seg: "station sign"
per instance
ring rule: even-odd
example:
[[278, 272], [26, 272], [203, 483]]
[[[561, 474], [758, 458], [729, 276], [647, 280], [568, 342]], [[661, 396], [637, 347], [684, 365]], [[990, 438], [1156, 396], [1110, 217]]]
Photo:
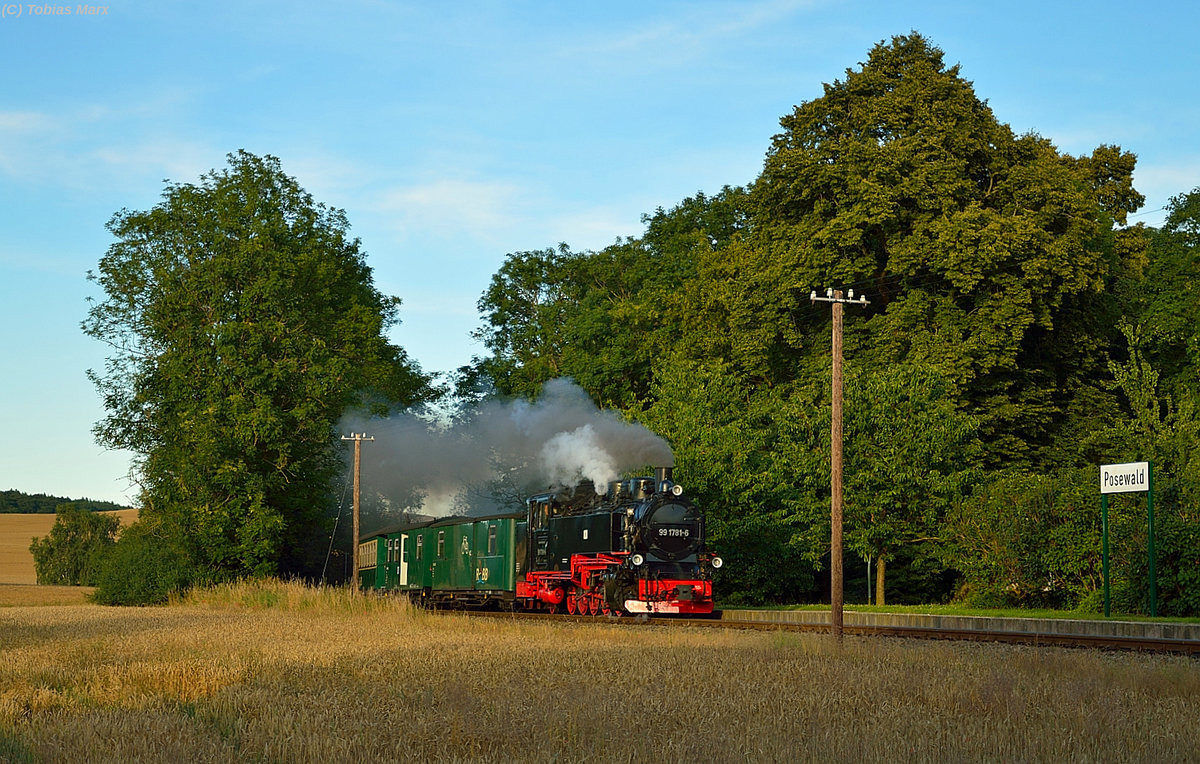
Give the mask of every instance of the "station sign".
[[1150, 485], [1150, 469], [1149, 462], [1135, 462], [1130, 463], [1107, 465], [1100, 465], [1100, 493], [1106, 494], [1149, 491]]
[[1102, 561], [1102, 571], [1104, 598], [1104, 616], [1110, 617], [1109, 542], [1108, 503], [1110, 494], [1145, 492], [1147, 496], [1147, 543], [1150, 616], [1157, 616], [1157, 601], [1155, 540], [1153, 474], [1153, 462], [1135, 462], [1100, 466]]

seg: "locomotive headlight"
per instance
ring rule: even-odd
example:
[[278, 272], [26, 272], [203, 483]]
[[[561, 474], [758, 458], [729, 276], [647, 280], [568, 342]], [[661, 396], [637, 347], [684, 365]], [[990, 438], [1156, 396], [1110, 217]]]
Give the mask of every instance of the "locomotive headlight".
[[671, 493], [676, 496], [680, 496], [683, 494], [684, 490], [682, 486], [678, 484], [671, 485]]
[[644, 564], [645, 560], [644, 556], [639, 553], [635, 553], [629, 558], [631, 563], [636, 567], [639, 567]]
[[723, 565], [723, 559], [717, 556], [712, 557], [710, 562], [711, 566], [715, 569], [720, 569]]

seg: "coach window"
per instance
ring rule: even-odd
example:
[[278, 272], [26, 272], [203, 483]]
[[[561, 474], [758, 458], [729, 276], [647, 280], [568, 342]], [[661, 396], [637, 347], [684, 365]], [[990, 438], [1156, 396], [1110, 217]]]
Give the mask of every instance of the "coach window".
[[489, 525], [488, 535], [487, 554], [490, 555], [495, 555], [497, 552], [497, 527], [494, 523]]
[[416, 541], [416, 560], [421, 561], [423, 557], [423, 536], [418, 534]]
[[439, 559], [444, 557], [445, 543], [445, 531], [439, 531], [437, 545], [437, 556]]

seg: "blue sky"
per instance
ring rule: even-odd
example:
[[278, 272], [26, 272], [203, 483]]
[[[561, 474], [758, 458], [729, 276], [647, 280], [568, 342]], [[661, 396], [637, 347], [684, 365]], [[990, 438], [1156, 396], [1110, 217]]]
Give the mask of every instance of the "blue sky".
[[126, 479], [130, 454], [100, 449], [89, 432], [104, 411], [84, 371], [102, 368], [106, 349], [78, 329], [95, 287], [84, 279], [112, 241], [103, 225], [119, 208], [148, 209], [158, 202], [165, 180], [194, 181], [238, 149], [275, 156], [317, 200], [345, 209], [383, 291], [404, 299], [395, 339], [428, 371], [451, 371], [482, 351], [468, 336], [480, 321], [474, 304], [507, 253], [568, 243], [575, 250], [594, 249], [642, 231], [641, 215], [695, 194], [753, 181], [781, 116], [863, 61], [874, 43], [915, 29], [931, 39], [1014, 131], [1036, 131], [1073, 155], [1112, 142], [1140, 156], [1135, 181], [1148, 203], [1133, 220], [1159, 224], [1168, 197], [1200, 186], [1200, 47], [1194, 42], [1200, 14], [1194, 2], [1107, 3], [835, 2], [831, 0], [765, 0], [761, 2], [343, 2], [186, 2], [111, 0], [104, 13], [86, 14], [78, 3], [0, 3], [0, 431], [0, 488], [128, 502], [136, 494]]

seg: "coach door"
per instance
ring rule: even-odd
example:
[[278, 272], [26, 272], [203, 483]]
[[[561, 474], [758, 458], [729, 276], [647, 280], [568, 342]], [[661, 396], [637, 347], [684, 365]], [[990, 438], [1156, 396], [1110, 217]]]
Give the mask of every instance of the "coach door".
[[408, 557], [409, 553], [407, 541], [408, 539], [408, 534], [402, 534], [399, 541], [400, 555], [398, 570], [398, 586], [403, 587], [408, 586]]

